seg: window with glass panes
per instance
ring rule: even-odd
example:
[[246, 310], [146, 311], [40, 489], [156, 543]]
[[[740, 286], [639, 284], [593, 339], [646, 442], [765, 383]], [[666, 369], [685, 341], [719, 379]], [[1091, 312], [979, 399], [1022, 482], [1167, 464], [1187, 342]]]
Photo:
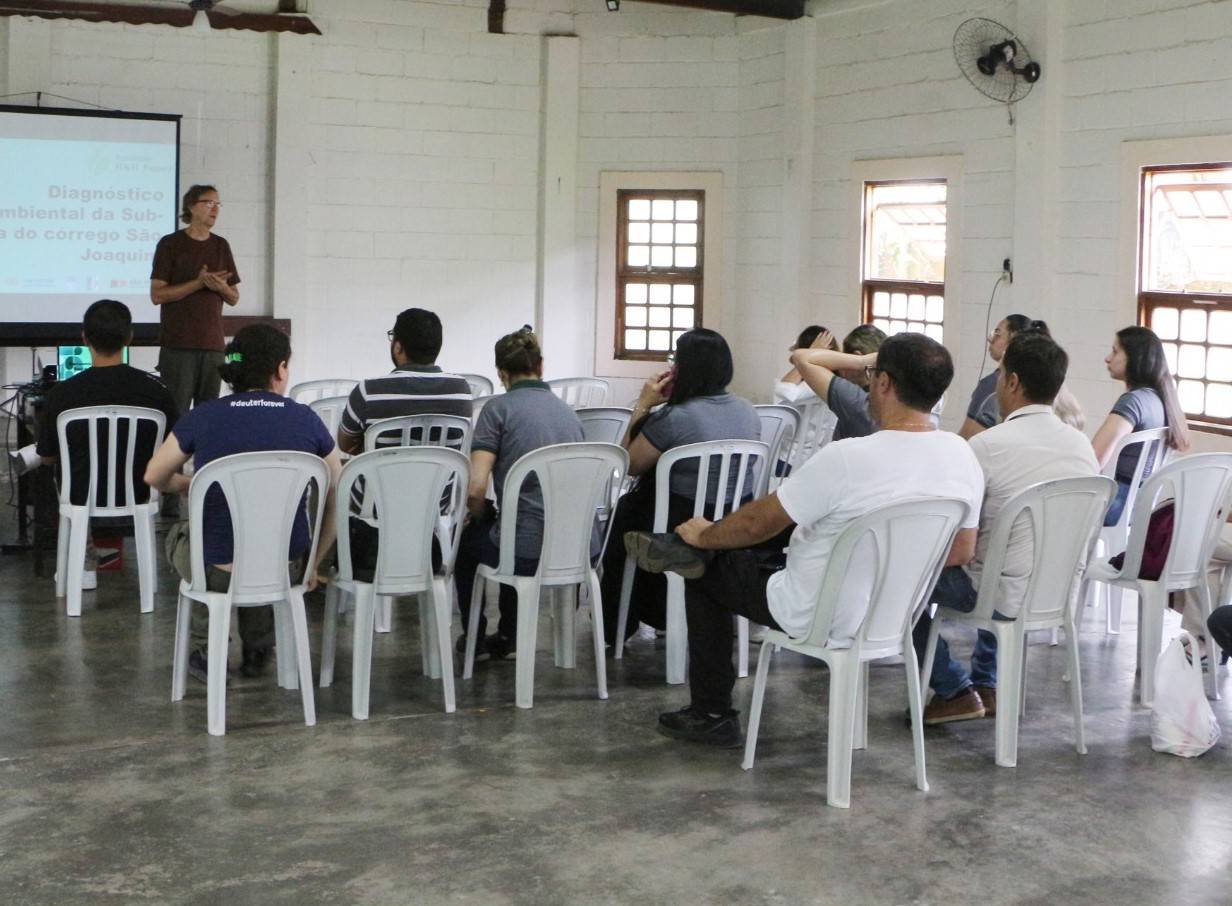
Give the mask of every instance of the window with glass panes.
[[703, 269], [704, 191], [675, 192], [622, 190], [618, 192], [618, 232], [616, 305], [615, 358], [664, 362], [685, 330], [702, 325]]
[[1232, 432], [1232, 162], [1149, 168], [1142, 172], [1140, 255], [1138, 282], [1139, 323], [1151, 328], [1161, 338], [1170, 367], [1176, 379], [1181, 406], [1193, 425], [1223, 432]]
[[941, 342], [944, 330], [946, 229], [946, 182], [942, 180], [866, 182], [864, 188], [862, 263], [863, 318], [891, 335], [906, 331], [923, 333]]

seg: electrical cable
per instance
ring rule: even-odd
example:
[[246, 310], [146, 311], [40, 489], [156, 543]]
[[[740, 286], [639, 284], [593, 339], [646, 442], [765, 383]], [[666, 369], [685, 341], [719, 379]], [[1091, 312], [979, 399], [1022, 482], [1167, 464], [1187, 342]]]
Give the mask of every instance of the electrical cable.
[[988, 338], [991, 332], [991, 312], [997, 291], [1002, 282], [1006, 282], [1008, 279], [1007, 274], [1003, 272], [994, 284], [993, 288], [988, 301], [986, 313], [986, 319], [984, 335], [984, 346], [979, 373], [979, 379], [984, 378], [984, 367], [986, 363], [988, 354]]

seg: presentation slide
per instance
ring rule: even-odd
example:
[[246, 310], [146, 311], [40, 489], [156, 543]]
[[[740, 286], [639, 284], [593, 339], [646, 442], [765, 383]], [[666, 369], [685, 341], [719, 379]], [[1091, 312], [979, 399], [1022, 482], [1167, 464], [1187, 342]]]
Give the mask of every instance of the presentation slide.
[[48, 109], [0, 107], [0, 322], [79, 322], [85, 307], [98, 298], [115, 298], [130, 305], [137, 323], [158, 320], [148, 296], [151, 262], [158, 238], [178, 228], [178, 116], [147, 114], [100, 114]]

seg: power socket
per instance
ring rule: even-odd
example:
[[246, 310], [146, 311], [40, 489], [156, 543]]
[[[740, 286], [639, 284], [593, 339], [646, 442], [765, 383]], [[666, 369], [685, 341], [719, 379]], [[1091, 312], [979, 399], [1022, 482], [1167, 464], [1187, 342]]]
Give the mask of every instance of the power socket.
[[1008, 283], [1013, 283], [1013, 273], [1011, 258], [1007, 257], [1003, 259], [1002, 268], [1002, 274]]

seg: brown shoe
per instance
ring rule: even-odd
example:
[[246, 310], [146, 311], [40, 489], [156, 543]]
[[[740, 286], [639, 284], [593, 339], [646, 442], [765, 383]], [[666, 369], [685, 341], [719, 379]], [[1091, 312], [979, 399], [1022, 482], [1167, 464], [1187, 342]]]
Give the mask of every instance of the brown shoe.
[[987, 686], [973, 686], [974, 690], [978, 695], [984, 705], [985, 717], [990, 718], [995, 717], [996, 711], [996, 688]]
[[954, 698], [946, 700], [935, 695], [924, 710], [922, 722], [926, 725], [938, 725], [944, 723], [982, 718], [985, 714], [985, 709], [980, 697], [973, 688], [969, 688]]

